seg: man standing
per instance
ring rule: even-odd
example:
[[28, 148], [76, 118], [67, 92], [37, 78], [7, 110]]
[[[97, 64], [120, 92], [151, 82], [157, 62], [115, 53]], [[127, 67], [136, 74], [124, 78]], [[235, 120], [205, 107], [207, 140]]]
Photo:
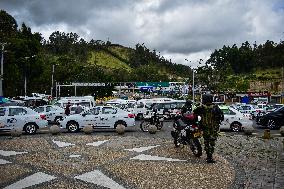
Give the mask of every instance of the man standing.
[[71, 106], [70, 102], [68, 102], [65, 108], [65, 113], [68, 117], [70, 114], [70, 108]]
[[219, 105], [214, 105], [212, 104], [213, 100], [213, 96], [210, 94], [206, 94], [202, 96], [202, 105], [198, 107], [194, 110], [194, 113], [200, 116], [201, 116], [200, 126], [203, 131], [203, 134], [205, 149], [207, 156], [207, 160], [206, 158], [207, 163], [216, 163], [213, 159], [214, 148], [215, 146], [215, 142], [217, 139], [219, 129], [221, 121], [225, 120], [224, 119], [224, 116], [222, 110], [217, 106]]
[[75, 110], [75, 114], [79, 114], [83, 111], [82, 107], [78, 102], [76, 109]]

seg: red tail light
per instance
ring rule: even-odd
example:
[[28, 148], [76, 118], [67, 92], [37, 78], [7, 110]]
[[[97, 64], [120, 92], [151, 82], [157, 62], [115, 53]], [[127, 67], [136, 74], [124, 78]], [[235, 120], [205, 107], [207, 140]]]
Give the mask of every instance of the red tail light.
[[46, 115], [40, 115], [40, 118], [44, 120], [46, 120]]
[[135, 118], [135, 115], [133, 114], [128, 114], [128, 117], [131, 118]]

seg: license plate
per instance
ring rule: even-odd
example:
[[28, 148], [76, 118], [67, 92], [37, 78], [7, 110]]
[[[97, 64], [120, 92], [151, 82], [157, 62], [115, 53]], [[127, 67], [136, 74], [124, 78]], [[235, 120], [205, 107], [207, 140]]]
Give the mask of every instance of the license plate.
[[202, 133], [198, 131], [199, 132], [197, 132], [193, 134], [194, 138], [201, 137]]

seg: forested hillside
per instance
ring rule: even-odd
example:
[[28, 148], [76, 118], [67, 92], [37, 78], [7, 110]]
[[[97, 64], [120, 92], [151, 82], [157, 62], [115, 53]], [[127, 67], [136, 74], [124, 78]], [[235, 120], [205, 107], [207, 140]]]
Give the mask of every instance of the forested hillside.
[[[137, 44], [134, 48], [124, 47], [118, 44], [113, 44], [109, 41], [102, 41], [93, 39], [88, 42], [75, 33], [67, 33], [56, 31], [51, 34], [48, 39], [43, 39], [40, 33], [33, 33], [29, 27], [23, 24], [19, 27], [15, 19], [2, 9], [0, 12], [0, 42], [4, 49], [3, 53], [4, 59], [3, 91], [5, 96], [24, 95], [24, 83], [25, 77], [27, 82], [27, 93], [35, 92], [46, 93], [50, 93], [52, 69], [54, 64], [54, 83], [67, 84], [73, 82], [121, 82], [126, 81], [130, 82], [147, 81], [183, 81], [192, 82], [192, 71], [190, 67], [184, 65], [176, 64], [166, 59], [157, 51], [148, 49], [144, 44]], [[221, 91], [248, 91], [250, 81], [272, 81], [281, 79], [282, 75], [281, 69], [284, 65], [284, 41], [277, 43], [268, 40], [266, 43], [258, 45], [245, 42], [239, 47], [237, 45], [229, 46], [225, 46], [221, 49], [216, 49], [207, 61], [200, 60], [200, 65], [195, 76], [196, 83], [208, 85], [210, 89]], [[85, 91], [87, 95], [91, 91]]]
[[134, 49], [111, 43], [93, 39], [88, 42], [75, 33], [67, 33], [56, 31], [51, 34], [48, 40], [43, 39], [40, 33], [32, 33], [30, 28], [23, 23], [19, 28], [16, 21], [11, 15], [2, 10], [0, 13], [0, 42], [4, 44], [5, 51], [4, 54], [4, 95], [9, 96], [24, 95], [24, 79], [26, 76], [27, 84], [27, 93], [36, 92], [50, 93], [51, 83], [52, 68], [54, 64], [54, 81], [63, 84], [74, 82], [120, 82], [127, 81], [131, 82], [142, 81], [175, 81], [180, 80], [185, 82], [191, 72], [190, 67], [183, 65], [179, 65], [167, 60], [155, 51], [151, 51], [143, 44], [137, 44]]

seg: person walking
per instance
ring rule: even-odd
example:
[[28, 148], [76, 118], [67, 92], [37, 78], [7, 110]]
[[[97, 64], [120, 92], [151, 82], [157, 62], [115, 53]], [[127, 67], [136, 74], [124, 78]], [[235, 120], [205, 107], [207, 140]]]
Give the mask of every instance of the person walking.
[[202, 105], [198, 106], [194, 111], [194, 114], [200, 115], [201, 119], [200, 124], [202, 131], [203, 129], [204, 147], [204, 151], [205, 149], [207, 156], [207, 160], [206, 158], [207, 163], [215, 163], [213, 156], [215, 145], [215, 141], [217, 140], [220, 123], [224, 120], [224, 116], [222, 111], [218, 106], [213, 104], [213, 95], [209, 94], [206, 94], [202, 96]]
[[66, 116], [69, 116], [70, 114], [70, 109], [71, 105], [70, 102], [68, 102], [65, 108], [65, 112]]

